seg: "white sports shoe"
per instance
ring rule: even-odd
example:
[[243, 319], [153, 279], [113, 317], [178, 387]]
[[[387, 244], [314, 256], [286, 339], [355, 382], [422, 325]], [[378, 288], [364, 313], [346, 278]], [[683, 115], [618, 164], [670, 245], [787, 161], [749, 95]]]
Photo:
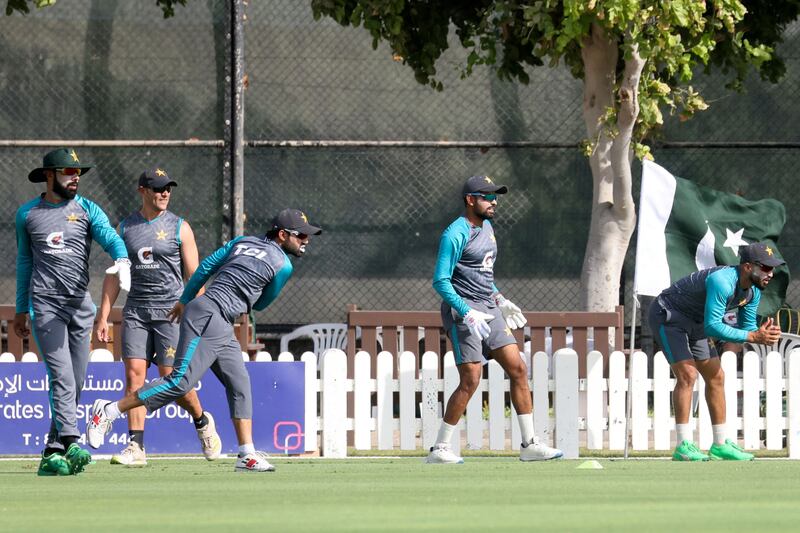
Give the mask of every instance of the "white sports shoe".
[[112, 426], [112, 422], [105, 412], [105, 407], [113, 402], [105, 400], [97, 399], [93, 404], [91, 416], [87, 424], [86, 432], [89, 445], [93, 448], [99, 448], [104, 442], [106, 434], [111, 431]]
[[430, 454], [425, 458], [425, 463], [434, 464], [461, 464], [464, 462], [463, 458], [459, 457], [451, 450], [449, 445], [440, 443], [430, 448]]
[[202, 429], [196, 429], [201, 445], [203, 454], [208, 461], [212, 461], [220, 457], [222, 446], [221, 440], [216, 430], [214, 418], [211, 413], [203, 411], [209, 422]]
[[520, 451], [520, 461], [541, 461], [559, 458], [563, 456], [563, 452], [561, 450], [554, 448], [540, 442], [536, 436], [527, 446], [521, 446]]
[[112, 456], [110, 463], [114, 465], [122, 465], [130, 467], [145, 466], [147, 465], [145, 450], [136, 442], [130, 441], [127, 447], [123, 449], [120, 453]]
[[257, 451], [256, 452], [247, 454], [243, 457], [238, 457], [236, 461], [234, 471], [237, 472], [271, 472], [275, 471], [275, 467], [267, 461], [268, 456], [265, 452]]

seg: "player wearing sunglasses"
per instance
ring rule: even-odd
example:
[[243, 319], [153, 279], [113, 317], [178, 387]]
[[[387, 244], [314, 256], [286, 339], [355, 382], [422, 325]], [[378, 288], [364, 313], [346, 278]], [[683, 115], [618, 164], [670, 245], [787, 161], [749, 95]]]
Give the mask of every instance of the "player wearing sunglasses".
[[[734, 343], [746, 342], [770, 345], [780, 340], [780, 329], [769, 317], [760, 328], [756, 326], [756, 313], [763, 289], [767, 287], [773, 276], [774, 268], [784, 264], [768, 244], [754, 243], [739, 249], [740, 265], [719, 266], [693, 273], [675, 282], [655, 299], [649, 309], [648, 323], [656, 341], [667, 359], [676, 378], [676, 384], [673, 393], [677, 444], [672, 460], [683, 461], [730, 460], [752, 460], [755, 456], [742, 450], [727, 428], [724, 375], [716, 349], [708, 337]], [[700, 451], [693, 438], [694, 429], [689, 422], [692, 394], [698, 373], [703, 377], [705, 384], [705, 395], [712, 424], [713, 443], [707, 455]]]
[[452, 343], [459, 375], [459, 385], [449, 399], [435, 444], [426, 459], [427, 463], [462, 463], [463, 459], [451, 450], [451, 440], [456, 426], [481, 379], [484, 357], [495, 359], [509, 376], [511, 400], [518, 414], [522, 440], [519, 458], [524, 461], [548, 460], [562, 456], [562, 452], [539, 441], [534, 434], [531, 393], [528, 382], [528, 373], [511, 330], [524, 327], [526, 320], [520, 308], [502, 296], [494, 283], [493, 267], [497, 256], [497, 246], [491, 220], [495, 215], [498, 196], [507, 193], [507, 186], [495, 184], [489, 176], [472, 176], [464, 183], [461, 193], [465, 207], [464, 215], [455, 220], [442, 234], [432, 285], [442, 298], [441, 312], [444, 328]]
[[89, 274], [88, 263], [92, 240], [96, 240], [112, 258], [122, 274], [119, 279], [120, 289], [130, 289], [130, 265], [124, 243], [111, 226], [105, 213], [93, 202], [77, 194], [82, 175], [94, 167], [81, 162], [75, 150], [61, 148], [45, 154], [42, 166], [31, 171], [28, 176], [29, 181], [36, 183], [46, 182], [46, 192], [20, 207], [16, 214], [17, 253], [16, 268], [17, 277], [16, 312], [13, 327], [17, 336], [26, 337], [32, 332], [46, 366], [50, 382], [51, 425], [38, 470], [40, 476], [72, 475], [80, 473], [91, 460], [91, 454], [77, 443], [82, 434], [77, 425], [77, 407], [86, 374], [95, 308], [88, 290]]
[[[118, 231], [124, 241], [132, 263], [131, 290], [126, 300], [123, 315], [121, 338], [121, 354], [126, 370], [126, 393], [134, 392], [144, 385], [147, 369], [151, 362], [155, 363], [161, 376], [171, 374], [179, 336], [179, 326], [171, 320], [170, 312], [184, 290], [184, 281], [191, 278], [198, 266], [198, 253], [194, 234], [188, 222], [168, 210], [172, 188], [178, 185], [163, 168], [158, 167], [144, 171], [138, 178], [138, 192], [142, 201], [141, 208], [133, 212], [120, 223]], [[191, 389], [185, 396], [175, 401], [192, 416], [204, 456], [209, 461], [219, 457], [222, 445], [211, 414], [203, 412], [195, 390]], [[125, 448], [111, 458], [111, 463], [129, 466], [143, 466], [147, 464], [144, 442], [145, 408], [135, 408], [128, 413], [129, 440]], [[96, 326], [98, 340], [110, 341], [108, 317], [120, 291], [114, 274], [118, 274], [115, 266], [107, 270]]]
[[[263, 310], [276, 298], [294, 270], [288, 255], [299, 257], [304, 254], [311, 235], [321, 234], [321, 228], [311, 225], [303, 212], [295, 209], [285, 209], [275, 217], [265, 237], [237, 237], [205, 259], [188, 282], [172, 312], [174, 316], [181, 319], [179, 341], [171, 374], [152, 381], [137, 391], [116, 402], [96, 400], [87, 429], [87, 441], [95, 449], [103, 443], [112, 421], [122, 413], [143, 405], [151, 412], [185, 395], [210, 368], [225, 386], [234, 427], [239, 442], [239, 453], [234, 469], [238, 472], [267, 472], [275, 470], [263, 452], [255, 451], [252, 433], [252, 397], [249, 376], [242, 360], [240, 346], [234, 336], [233, 324], [242, 313], [249, 313], [251, 309]], [[194, 297], [211, 276], [215, 276], [203, 295]]]

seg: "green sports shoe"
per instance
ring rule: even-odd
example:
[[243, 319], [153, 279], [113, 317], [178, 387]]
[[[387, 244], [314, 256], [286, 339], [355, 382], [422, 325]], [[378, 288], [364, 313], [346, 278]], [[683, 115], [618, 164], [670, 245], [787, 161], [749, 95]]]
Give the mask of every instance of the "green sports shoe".
[[42, 455], [37, 474], [39, 476], [65, 476], [71, 474], [69, 463], [61, 453], [53, 453], [47, 456]]
[[709, 461], [709, 456], [701, 452], [694, 442], [684, 440], [678, 444], [673, 454], [673, 461]]
[[91, 455], [87, 450], [83, 449], [76, 443], [72, 443], [69, 447], [65, 455], [65, 458], [69, 465], [69, 474], [77, 474], [83, 471], [85, 466], [91, 463], [92, 460]]
[[751, 461], [754, 460], [754, 455], [743, 450], [739, 445], [727, 438], [724, 444], [713, 444], [709, 451], [710, 459], [715, 460]]

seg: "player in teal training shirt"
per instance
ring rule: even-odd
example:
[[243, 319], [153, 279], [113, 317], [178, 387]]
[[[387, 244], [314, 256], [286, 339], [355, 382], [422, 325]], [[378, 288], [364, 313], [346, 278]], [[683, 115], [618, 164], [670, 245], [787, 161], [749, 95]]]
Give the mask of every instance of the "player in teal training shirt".
[[[734, 460], [752, 460], [755, 456], [742, 450], [735, 441], [730, 439], [726, 424], [726, 410], [724, 390], [724, 375], [716, 349], [709, 341], [709, 337], [728, 342], [772, 344], [780, 338], [780, 330], [770, 318], [759, 329], [756, 325], [756, 314], [761, 294], [772, 278], [774, 268], [784, 263], [767, 244], [755, 243], [740, 249], [740, 265], [720, 266], [696, 272], [677, 281], [658, 296], [649, 309], [649, 326], [669, 363], [676, 378], [676, 383], [673, 393], [677, 441], [673, 459], [679, 461], [703, 461], [711, 459]], [[693, 428], [689, 423], [692, 393], [698, 372], [703, 376], [714, 441], [708, 455], [701, 452], [693, 440]]]
[[89, 358], [89, 348], [95, 308], [87, 288], [89, 280], [88, 266], [92, 240], [96, 240], [116, 262], [116, 267], [120, 272], [120, 287], [125, 291], [130, 289], [130, 264], [124, 244], [110, 224], [106, 215], [96, 204], [77, 194], [80, 177], [93, 166], [81, 163], [75, 150], [60, 148], [45, 155], [42, 167], [30, 171], [29, 180], [36, 183], [47, 182], [47, 189], [45, 193], [21, 206], [16, 214], [17, 256], [17, 279], [16, 312], [13, 327], [18, 336], [27, 337], [31, 331], [42, 355], [50, 381], [49, 398], [52, 415], [51, 426], [38, 471], [41, 476], [70, 475], [80, 473], [91, 460], [90, 453], [77, 444], [82, 432], [77, 427], [77, 408]]
[[488, 176], [473, 176], [464, 183], [461, 194], [465, 207], [465, 213], [451, 224], [442, 235], [432, 286], [442, 298], [441, 312], [444, 328], [452, 343], [460, 380], [459, 385], [449, 399], [436, 442], [426, 459], [427, 463], [462, 463], [463, 459], [451, 450], [451, 441], [454, 430], [481, 378], [484, 356], [495, 359], [509, 376], [511, 399], [517, 411], [522, 436], [520, 459], [524, 461], [544, 460], [562, 457], [562, 452], [539, 441], [534, 434], [531, 397], [526, 366], [520, 356], [516, 341], [510, 330], [525, 326], [526, 320], [520, 308], [502, 296], [494, 283], [493, 267], [497, 256], [497, 247], [494, 230], [490, 221], [494, 216], [498, 195], [507, 193], [507, 186], [496, 185]]

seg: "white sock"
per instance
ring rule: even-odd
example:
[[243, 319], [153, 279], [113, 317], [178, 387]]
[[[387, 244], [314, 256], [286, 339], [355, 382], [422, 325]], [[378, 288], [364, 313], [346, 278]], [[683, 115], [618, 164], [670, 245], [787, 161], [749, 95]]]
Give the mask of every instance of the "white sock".
[[438, 433], [436, 441], [436, 444], [444, 444], [450, 446], [451, 439], [456, 426], [447, 423], [443, 420]]
[[713, 439], [715, 444], [724, 444], [727, 438], [727, 425], [723, 423], [724, 424], [717, 424], [712, 426]]
[[239, 445], [238, 450], [238, 454], [241, 458], [242, 457], [250, 453], [255, 453], [255, 448], [253, 443], [249, 443], [247, 444]]
[[121, 416], [121, 412], [118, 405], [118, 402], [111, 402], [104, 407], [104, 411], [107, 417], [112, 421], [116, 419]]
[[689, 423], [684, 424], [676, 424], [676, 439], [679, 444], [685, 440], [693, 443], [693, 424]]
[[533, 418], [532, 413], [528, 413], [526, 414], [518, 414], [518, 420], [521, 432], [522, 443], [526, 445], [530, 443], [535, 438]]

